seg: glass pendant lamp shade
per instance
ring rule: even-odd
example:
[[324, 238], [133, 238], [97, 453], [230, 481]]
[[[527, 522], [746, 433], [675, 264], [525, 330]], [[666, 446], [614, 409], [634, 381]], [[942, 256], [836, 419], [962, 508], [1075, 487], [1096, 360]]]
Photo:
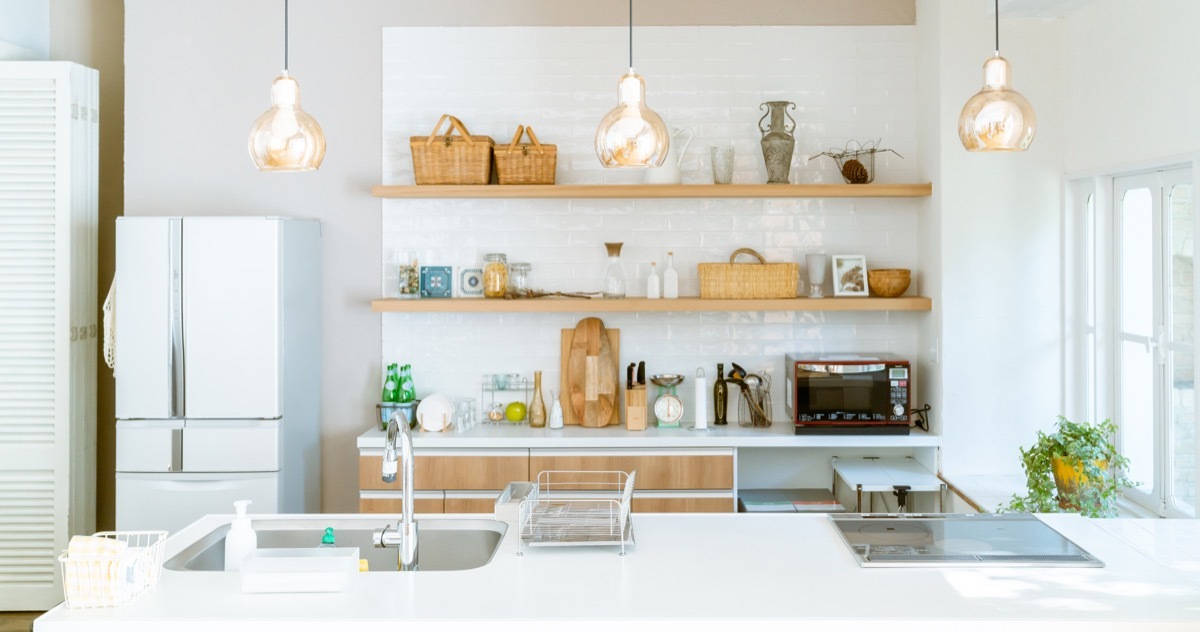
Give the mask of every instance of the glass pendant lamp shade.
[[1011, 87], [1011, 68], [1006, 59], [997, 54], [984, 63], [984, 88], [970, 98], [964, 106], [959, 119], [959, 136], [964, 147], [969, 151], [1023, 151], [1030, 146], [1036, 131], [1036, 115], [1029, 101]]
[[661, 117], [645, 105], [645, 82], [632, 67], [618, 82], [618, 105], [603, 117], [597, 129], [595, 140], [596, 153], [604, 167], [655, 167], [663, 164], [669, 149], [669, 133]]
[[264, 171], [309, 171], [319, 168], [325, 154], [326, 144], [322, 129], [315, 119], [300, 107], [298, 83], [285, 71], [273, 81], [271, 88], [271, 107], [256, 120], [251, 129], [248, 142], [249, 151], [257, 169]]
[[289, 23], [289, 1], [284, 0], [284, 61], [282, 74], [274, 80], [271, 86], [271, 107], [254, 122], [249, 134], [248, 149], [255, 166], [261, 171], [310, 171], [319, 168], [326, 150], [326, 143], [323, 131], [315, 119], [300, 107], [300, 94], [298, 82], [289, 76], [288, 67]]
[[995, 32], [995, 54], [983, 65], [984, 83], [983, 88], [966, 102], [960, 115], [958, 125], [960, 140], [966, 150], [973, 152], [992, 151], [1024, 151], [1030, 146], [1036, 131], [1036, 116], [1028, 100], [1011, 87], [1011, 67], [1006, 59], [1000, 56], [998, 8], [998, 0], [994, 0]]

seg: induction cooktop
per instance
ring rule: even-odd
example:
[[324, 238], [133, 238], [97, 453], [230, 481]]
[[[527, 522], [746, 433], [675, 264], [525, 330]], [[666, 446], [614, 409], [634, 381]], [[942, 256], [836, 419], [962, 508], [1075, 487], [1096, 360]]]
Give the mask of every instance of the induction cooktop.
[[1102, 562], [1031, 514], [1007, 513], [1003, 514], [830, 514], [830, 520], [862, 567], [1087, 567], [1099, 568], [1105, 566]]

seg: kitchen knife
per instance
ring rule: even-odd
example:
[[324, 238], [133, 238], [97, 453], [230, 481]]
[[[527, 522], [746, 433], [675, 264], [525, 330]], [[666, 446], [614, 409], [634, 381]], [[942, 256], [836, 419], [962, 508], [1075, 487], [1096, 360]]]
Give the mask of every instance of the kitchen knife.
[[637, 369], [637, 383], [644, 386], [646, 384], [645, 377], [645, 361], [639, 361]]
[[635, 363], [630, 363], [627, 369], [627, 390], [631, 390], [633, 388], [634, 380], [634, 375]]

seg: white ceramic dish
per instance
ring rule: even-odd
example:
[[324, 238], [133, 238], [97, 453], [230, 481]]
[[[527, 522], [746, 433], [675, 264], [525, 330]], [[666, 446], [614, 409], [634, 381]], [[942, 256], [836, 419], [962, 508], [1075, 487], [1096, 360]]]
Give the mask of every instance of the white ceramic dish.
[[445, 430], [450, 426], [455, 410], [454, 402], [449, 396], [437, 393], [423, 399], [417, 409], [417, 419], [422, 429], [426, 431], [437, 432]]

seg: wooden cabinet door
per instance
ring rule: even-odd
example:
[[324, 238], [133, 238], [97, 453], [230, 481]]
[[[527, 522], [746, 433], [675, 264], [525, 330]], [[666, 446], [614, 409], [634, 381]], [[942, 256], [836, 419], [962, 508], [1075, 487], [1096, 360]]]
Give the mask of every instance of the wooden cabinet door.
[[[360, 496], [359, 513], [402, 514], [402, 498], [399, 494], [395, 495], [389, 493], [385, 496]], [[437, 514], [444, 513], [444, 496], [443, 492], [423, 491], [414, 493], [414, 511], [419, 514]]]
[[[529, 481], [529, 452], [525, 449], [440, 450], [424, 449], [415, 457], [414, 470], [414, 488], [420, 490], [501, 490], [511, 481]], [[383, 483], [380, 476], [382, 459], [382, 454], [359, 454], [359, 490], [401, 490], [399, 478], [395, 483]]]
[[640, 495], [635, 491], [631, 504], [631, 512], [636, 513], [731, 513], [735, 511], [735, 505], [732, 493], [728, 496], [650, 496]]
[[502, 490], [496, 490], [491, 492], [469, 492], [447, 491], [445, 501], [445, 513], [451, 514], [456, 513], [463, 513], [494, 514], [496, 501]]
[[732, 490], [734, 475], [733, 450], [725, 448], [711, 449], [670, 449], [658, 451], [637, 449], [594, 450], [578, 449], [543, 450], [535, 449], [530, 451], [529, 465], [531, 476], [536, 477], [540, 472], [570, 470], [595, 471], [614, 470], [628, 472], [637, 471], [634, 489], [653, 490]]

